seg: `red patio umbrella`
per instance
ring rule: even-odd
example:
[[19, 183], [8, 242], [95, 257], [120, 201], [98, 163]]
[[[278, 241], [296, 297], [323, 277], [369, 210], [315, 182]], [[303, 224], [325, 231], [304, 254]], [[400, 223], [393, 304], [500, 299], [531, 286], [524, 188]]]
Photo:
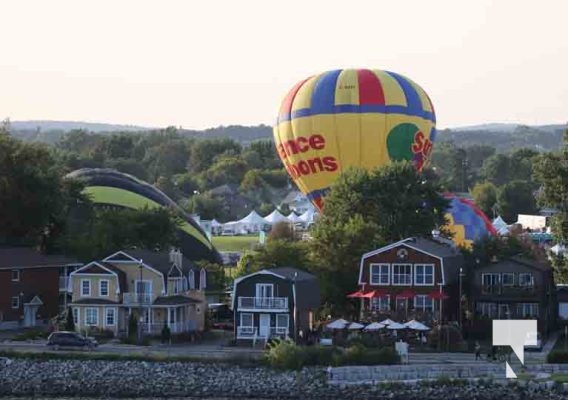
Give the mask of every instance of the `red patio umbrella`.
[[380, 298], [388, 296], [388, 294], [387, 294], [382, 291], [378, 290], [374, 290], [364, 294], [363, 297], [371, 299], [372, 298]]
[[435, 291], [428, 293], [428, 295], [427, 296], [435, 300], [444, 300], [449, 298], [449, 296], [444, 293], [440, 291]]
[[399, 299], [409, 299], [414, 298], [415, 294], [416, 293], [409, 289], [405, 289], [400, 293], [396, 295], [396, 298]]
[[363, 291], [359, 290], [355, 292], [347, 295], [348, 298], [365, 298], [366, 296], [366, 295]]

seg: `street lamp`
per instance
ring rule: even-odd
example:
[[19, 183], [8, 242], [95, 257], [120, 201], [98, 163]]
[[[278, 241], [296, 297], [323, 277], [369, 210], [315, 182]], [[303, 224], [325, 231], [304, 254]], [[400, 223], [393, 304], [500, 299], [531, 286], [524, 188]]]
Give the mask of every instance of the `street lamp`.
[[294, 342], [297, 343], [297, 335], [298, 331], [297, 322], [297, 318], [296, 313], [297, 315], [296, 298], [296, 281], [298, 273], [294, 272], [292, 283], [293, 298], [294, 304], [293, 312], [294, 332]]
[[136, 289], [138, 293], [139, 314], [139, 318], [138, 325], [139, 323], [138, 335], [138, 339], [139, 343], [141, 340], [142, 332], [143, 324], [142, 326], [143, 319], [142, 315], [143, 311], [142, 305], [143, 295], [142, 290], [141, 290], [144, 286], [142, 282], [143, 261], [141, 258], [139, 261], [139, 281], [137, 285], [136, 284]]
[[462, 324], [462, 298], [462, 288], [463, 276], [464, 276], [462, 267], [460, 267], [459, 282], [459, 323], [460, 329], [464, 330], [463, 329]]

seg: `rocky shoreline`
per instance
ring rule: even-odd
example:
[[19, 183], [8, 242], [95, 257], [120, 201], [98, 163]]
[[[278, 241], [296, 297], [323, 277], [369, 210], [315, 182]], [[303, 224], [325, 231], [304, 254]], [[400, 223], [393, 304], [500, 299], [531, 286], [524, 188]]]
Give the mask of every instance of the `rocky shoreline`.
[[211, 398], [272, 399], [360, 399], [371, 398], [401, 400], [456, 399], [479, 400], [526, 399], [544, 396], [548, 399], [564, 399], [567, 395], [555, 392], [554, 388], [545, 389], [538, 386], [521, 387], [488, 382], [476, 384], [448, 385], [410, 385], [392, 384], [339, 386], [329, 385], [323, 369], [306, 369], [301, 372], [277, 371], [266, 368], [245, 368], [232, 365], [170, 362], [50, 360], [46, 361], [20, 359], [0, 360], [0, 397], [45, 397], [164, 398]]

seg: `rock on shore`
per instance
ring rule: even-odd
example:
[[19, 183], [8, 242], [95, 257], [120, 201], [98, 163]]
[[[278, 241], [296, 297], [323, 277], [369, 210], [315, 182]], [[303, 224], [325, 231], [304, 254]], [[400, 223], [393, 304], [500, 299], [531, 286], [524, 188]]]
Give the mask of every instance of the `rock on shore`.
[[531, 393], [535, 388], [522, 388], [492, 384], [487, 387], [471, 386], [457, 387], [396, 386], [380, 385], [370, 386], [360, 385], [343, 387], [328, 385], [322, 369], [307, 369], [301, 372], [282, 372], [264, 368], [244, 368], [232, 365], [168, 362], [51, 360], [45, 361], [15, 359], [8, 362], [0, 362], [0, 397], [6, 396], [109, 397], [156, 397], [229, 398], [300, 399], [354, 399], [373, 398], [398, 400], [457, 399], [495, 400], [536, 398], [544, 395], [548, 399], [563, 399], [565, 395], [549, 392], [542, 394]]

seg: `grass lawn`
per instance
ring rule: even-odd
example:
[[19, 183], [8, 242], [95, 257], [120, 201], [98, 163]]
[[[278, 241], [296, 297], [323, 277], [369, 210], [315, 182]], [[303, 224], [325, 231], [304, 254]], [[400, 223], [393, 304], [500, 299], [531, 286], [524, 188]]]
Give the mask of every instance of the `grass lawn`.
[[231, 251], [240, 252], [246, 250], [250, 250], [254, 244], [259, 242], [259, 235], [248, 235], [246, 236], [212, 236], [212, 242], [218, 251]]

